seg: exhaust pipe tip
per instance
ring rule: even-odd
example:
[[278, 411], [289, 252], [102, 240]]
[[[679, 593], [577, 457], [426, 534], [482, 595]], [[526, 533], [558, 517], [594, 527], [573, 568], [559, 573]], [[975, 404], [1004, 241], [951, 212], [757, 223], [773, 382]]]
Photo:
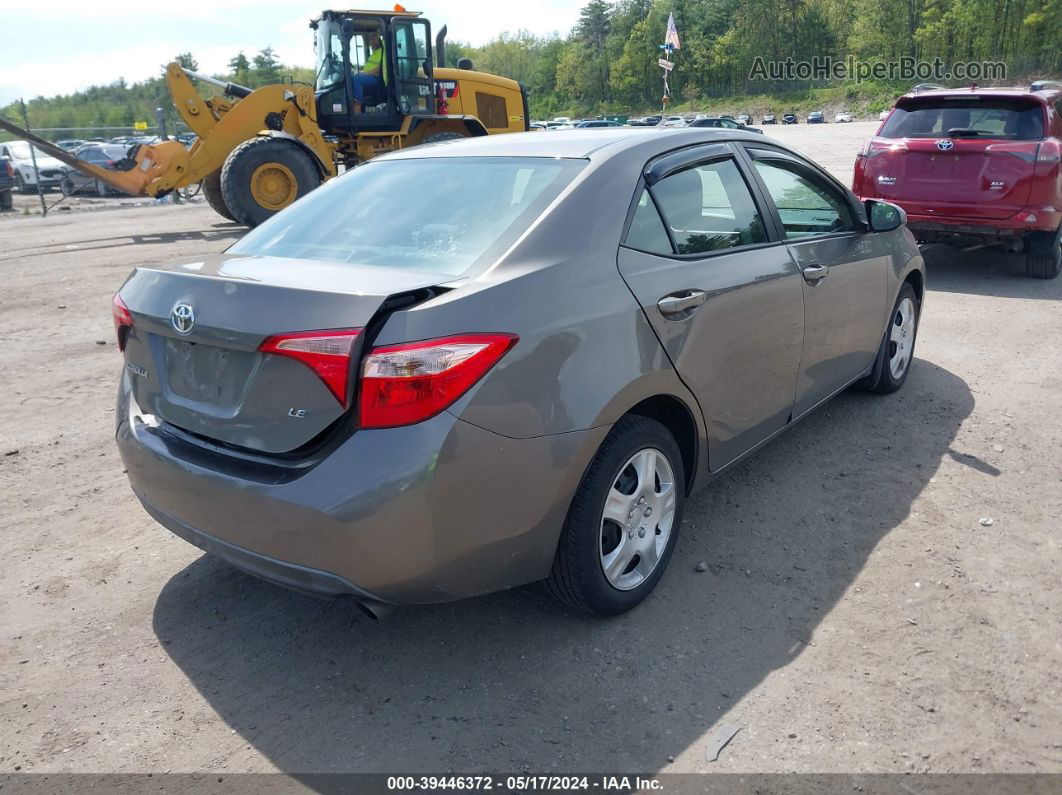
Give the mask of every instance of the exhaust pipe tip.
[[394, 606], [372, 600], [360, 599], [355, 601], [360, 610], [370, 618], [375, 621], [381, 621], [390, 615], [394, 611]]

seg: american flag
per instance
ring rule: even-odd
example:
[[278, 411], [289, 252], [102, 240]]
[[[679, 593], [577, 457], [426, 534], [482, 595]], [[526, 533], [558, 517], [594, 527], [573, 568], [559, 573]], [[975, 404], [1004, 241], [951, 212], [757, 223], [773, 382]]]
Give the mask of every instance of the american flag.
[[680, 49], [680, 42], [673, 14], [671, 13], [668, 20], [665, 40], [665, 44], [669, 45], [676, 50]]

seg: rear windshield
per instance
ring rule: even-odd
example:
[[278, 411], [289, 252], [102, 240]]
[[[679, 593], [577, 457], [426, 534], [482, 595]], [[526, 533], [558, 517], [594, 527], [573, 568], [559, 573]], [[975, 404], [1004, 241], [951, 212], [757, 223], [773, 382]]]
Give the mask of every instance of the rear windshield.
[[1043, 114], [1042, 106], [1038, 103], [1014, 99], [991, 97], [972, 97], [968, 98], [930, 98], [908, 101], [897, 106], [886, 122], [880, 133], [880, 137], [897, 138], [936, 138], [945, 136], [959, 138], [985, 138], [1011, 140], [1038, 140], [1044, 137]]
[[457, 276], [497, 258], [520, 236], [585, 165], [583, 160], [548, 158], [454, 157], [369, 162], [318, 189], [250, 232], [228, 251], [235, 254], [299, 258], [410, 269]]

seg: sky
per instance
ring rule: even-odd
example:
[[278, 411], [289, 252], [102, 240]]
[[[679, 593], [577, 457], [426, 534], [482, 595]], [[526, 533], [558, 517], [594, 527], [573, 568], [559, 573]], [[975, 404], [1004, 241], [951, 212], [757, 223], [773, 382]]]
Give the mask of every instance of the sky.
[[[160, 73], [160, 67], [180, 52], [191, 51], [205, 73], [225, 71], [228, 60], [242, 49], [249, 58], [263, 46], [272, 46], [284, 64], [313, 66], [312, 34], [307, 25], [325, 7], [391, 8], [394, 1], [352, 0], [332, 4], [325, 0], [151, 0], [114, 4], [67, 0], [0, 0], [0, 107], [16, 99], [68, 94], [94, 84], [108, 84], [121, 77], [131, 83]], [[424, 0], [404, 3], [407, 9], [421, 11], [432, 23], [433, 34], [445, 23], [448, 27], [448, 38], [482, 45], [500, 32], [525, 29], [537, 34], [567, 33], [577, 20], [582, 0], [496, 0]]]

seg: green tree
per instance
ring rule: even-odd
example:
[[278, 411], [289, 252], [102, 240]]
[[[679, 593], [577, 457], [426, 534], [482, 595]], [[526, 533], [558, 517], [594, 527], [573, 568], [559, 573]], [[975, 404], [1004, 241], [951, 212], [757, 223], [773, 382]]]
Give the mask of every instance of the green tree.
[[271, 46], [267, 46], [259, 51], [253, 58], [253, 64], [252, 83], [254, 87], [272, 84], [280, 81], [282, 74], [280, 62]]
[[231, 73], [233, 82], [239, 85], [247, 85], [250, 81], [251, 64], [242, 50], [227, 63]]

